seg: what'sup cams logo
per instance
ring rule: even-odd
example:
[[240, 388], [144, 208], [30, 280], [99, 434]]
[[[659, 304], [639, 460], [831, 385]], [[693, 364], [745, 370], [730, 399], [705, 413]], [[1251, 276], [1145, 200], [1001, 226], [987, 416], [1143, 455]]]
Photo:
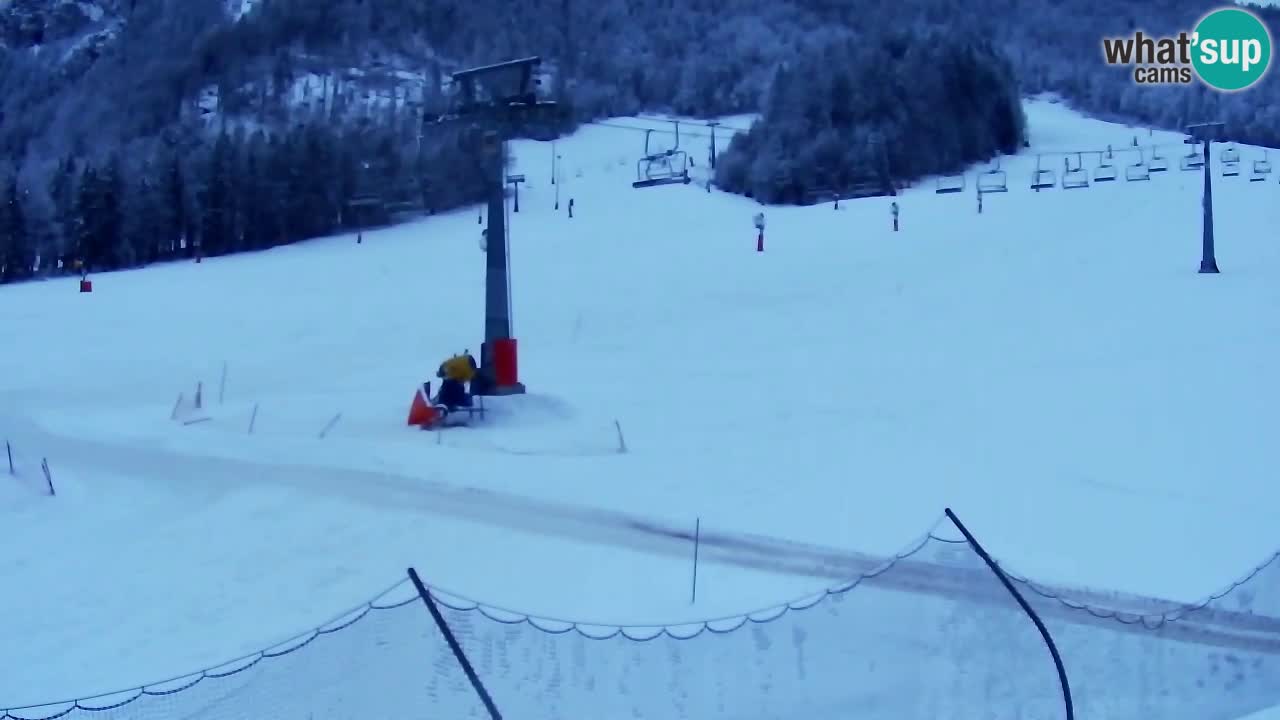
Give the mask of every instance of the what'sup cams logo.
[[1105, 38], [1102, 43], [1104, 57], [1108, 65], [1132, 66], [1134, 82], [1145, 85], [1190, 84], [1196, 76], [1208, 86], [1221, 91], [1232, 92], [1246, 89], [1259, 81], [1268, 69], [1272, 52], [1271, 34], [1264, 22], [1251, 12], [1238, 8], [1228, 8], [1214, 11], [1203, 17], [1191, 32], [1183, 32], [1173, 37], [1150, 37], [1139, 31], [1130, 37]]

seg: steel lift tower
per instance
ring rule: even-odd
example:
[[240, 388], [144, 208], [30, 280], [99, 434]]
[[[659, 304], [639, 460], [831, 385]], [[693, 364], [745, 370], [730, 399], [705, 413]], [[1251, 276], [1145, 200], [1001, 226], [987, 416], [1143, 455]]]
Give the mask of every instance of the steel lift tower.
[[485, 240], [486, 265], [484, 334], [478, 376], [472, 384], [473, 393], [481, 395], [508, 395], [525, 393], [525, 386], [519, 381], [516, 342], [512, 335], [508, 240], [505, 211], [506, 165], [505, 143], [521, 126], [534, 122], [556, 122], [561, 108], [553, 101], [540, 100], [536, 88], [539, 83], [536, 72], [541, 62], [539, 57], [534, 56], [455, 72], [451, 77], [456, 92], [450, 114], [431, 118], [424, 116], [424, 123], [463, 123], [472, 140], [479, 139], [484, 169], [489, 176], [486, 189], [488, 222]]
[[1202, 226], [1202, 257], [1199, 274], [1219, 274], [1215, 253], [1210, 146], [1212, 142], [1225, 140], [1225, 124], [1221, 122], [1211, 122], [1191, 125], [1187, 127], [1188, 138], [1183, 141], [1191, 145], [1202, 144], [1203, 151], [1204, 184], [1202, 206], [1203, 219]]

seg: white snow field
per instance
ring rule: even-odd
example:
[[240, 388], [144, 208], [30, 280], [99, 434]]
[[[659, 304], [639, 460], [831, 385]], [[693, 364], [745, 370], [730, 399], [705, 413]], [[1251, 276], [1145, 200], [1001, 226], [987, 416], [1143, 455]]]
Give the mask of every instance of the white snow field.
[[[1280, 324], [1280, 176], [1248, 182], [1259, 149], [1241, 147], [1242, 175], [1214, 178], [1218, 275], [1199, 275], [1201, 172], [1180, 172], [1181, 136], [1081, 118], [1057, 103], [1028, 102], [1033, 148], [1003, 161], [1010, 192], [985, 195], [979, 215], [972, 170], [964, 193], [937, 195], [931, 182], [900, 194], [901, 232], [892, 232], [888, 197], [798, 208], [768, 207], [694, 184], [632, 189], [644, 127], [667, 128], [655, 119], [617, 119], [551, 143], [513, 142], [516, 170], [528, 178], [511, 219], [512, 310], [526, 395], [493, 400], [485, 422], [436, 434], [405, 426], [413, 390], [449, 355], [481, 344], [484, 262], [475, 207], [392, 228], [249, 254], [98, 275], [88, 295], [70, 278], [0, 288], [0, 439], [11, 443], [17, 476], [0, 468], [0, 709], [117, 692], [215, 667], [312, 629], [401, 582], [369, 617], [281, 659], [92, 717], [341, 718], [483, 717], [480, 707], [404, 575], [412, 565], [433, 588], [527, 614], [603, 626], [674, 626], [780, 607], [860, 576], [918, 540], [950, 506], [1003, 565], [1096, 606], [1159, 614], [1170, 605], [1086, 590], [1092, 587], [1184, 604], [1221, 590], [1269, 559], [1276, 548]], [[1061, 716], [1056, 675], [1038, 634], [966, 545], [934, 540], [922, 552], [930, 569], [894, 573], [776, 621], [682, 641], [589, 640], [448, 610], [507, 717], [767, 718]], [[1185, 631], [1100, 620], [1035, 594], [1073, 675], [1080, 715], [1233, 718], [1280, 703], [1280, 572], [1268, 567]], [[1061, 180], [1064, 154], [1113, 145], [1121, 178], [1082, 189], [1029, 190], [1037, 150]], [[1122, 175], [1132, 139], [1169, 157], [1170, 170], [1133, 183]], [[707, 129], [684, 129], [682, 140], [704, 172]], [[553, 209], [552, 152], [561, 154], [560, 210]], [[757, 253], [752, 214], [766, 214], [765, 252]], [[700, 540], [695, 600], [692, 586], [694, 525]], [[49, 496], [40, 461], [46, 458], [57, 495]], [[12, 717], [47, 717], [56, 711], [13, 710]], [[938, 536], [961, 537], [943, 520]], [[190, 407], [199, 381], [204, 407]]]

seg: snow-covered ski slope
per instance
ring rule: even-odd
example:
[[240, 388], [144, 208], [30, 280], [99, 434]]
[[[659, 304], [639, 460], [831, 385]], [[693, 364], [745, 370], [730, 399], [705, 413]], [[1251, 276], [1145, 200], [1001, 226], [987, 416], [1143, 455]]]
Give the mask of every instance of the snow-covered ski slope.
[[[514, 142], [517, 169], [528, 178], [510, 222], [514, 328], [528, 395], [495, 402], [486, 426], [429, 434], [404, 427], [412, 392], [449, 353], [478, 349], [483, 328], [483, 257], [475, 208], [403, 226], [257, 253], [94, 276], [94, 292], [80, 295], [74, 278], [0, 288], [0, 438], [11, 441], [18, 478], [0, 473], [0, 708], [138, 687], [261, 649], [368, 600], [414, 565], [430, 585], [522, 612], [600, 624], [679, 624], [771, 607], [838, 583], [842, 569], [790, 563], [789, 547], [886, 556], [907, 547], [950, 506], [1008, 567], [1043, 582], [1193, 601], [1230, 583], [1280, 548], [1275, 518], [1280, 297], [1280, 176], [1248, 183], [1249, 165], [1262, 151], [1245, 148], [1242, 176], [1214, 179], [1219, 275], [1199, 275], [1201, 173], [1178, 171], [1181, 137], [1080, 118], [1058, 104], [1031, 102], [1032, 150], [1003, 161], [1010, 192], [986, 195], [979, 215], [972, 171], [964, 194], [936, 195], [930, 182], [900, 195], [902, 231], [892, 232], [888, 198], [778, 209], [694, 185], [631, 189], [644, 134], [622, 127], [590, 126], [558, 142], [561, 209], [555, 211], [551, 143]], [[1030, 191], [1034, 153], [1127, 148], [1133, 139], [1161, 144], [1171, 168], [1146, 182], [1119, 181], [1076, 190]], [[771, 562], [702, 561], [692, 603], [690, 542], [695, 522], [708, 537], [754, 538], [773, 550]], [[707, 139], [687, 127], [681, 139], [703, 171]], [[765, 252], [757, 253], [752, 214], [766, 214]], [[631, 118], [609, 124], [663, 129], [662, 122]], [[47, 498], [41, 459], [47, 458], [57, 495]], [[204, 409], [186, 407], [200, 381]], [[1061, 177], [1063, 154], [1043, 159]]]

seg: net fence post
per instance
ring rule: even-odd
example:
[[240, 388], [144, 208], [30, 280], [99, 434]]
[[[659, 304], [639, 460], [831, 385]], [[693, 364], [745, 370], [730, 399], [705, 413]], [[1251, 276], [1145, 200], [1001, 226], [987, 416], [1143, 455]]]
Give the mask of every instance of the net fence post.
[[1030, 618], [1040, 633], [1052, 657], [1060, 683], [1064, 702], [1066, 720], [1074, 720], [1074, 709], [1067, 675], [1059, 652], [1046, 626], [1005, 574], [949, 507], [943, 511], [962, 534], [967, 542], [997, 577], [1023, 610]]
[[486, 708], [492, 720], [502, 720], [501, 715], [491, 697], [483, 685], [470, 662], [452, 632], [431, 595], [414, 568], [409, 568], [407, 572], [416, 589], [461, 667]]

